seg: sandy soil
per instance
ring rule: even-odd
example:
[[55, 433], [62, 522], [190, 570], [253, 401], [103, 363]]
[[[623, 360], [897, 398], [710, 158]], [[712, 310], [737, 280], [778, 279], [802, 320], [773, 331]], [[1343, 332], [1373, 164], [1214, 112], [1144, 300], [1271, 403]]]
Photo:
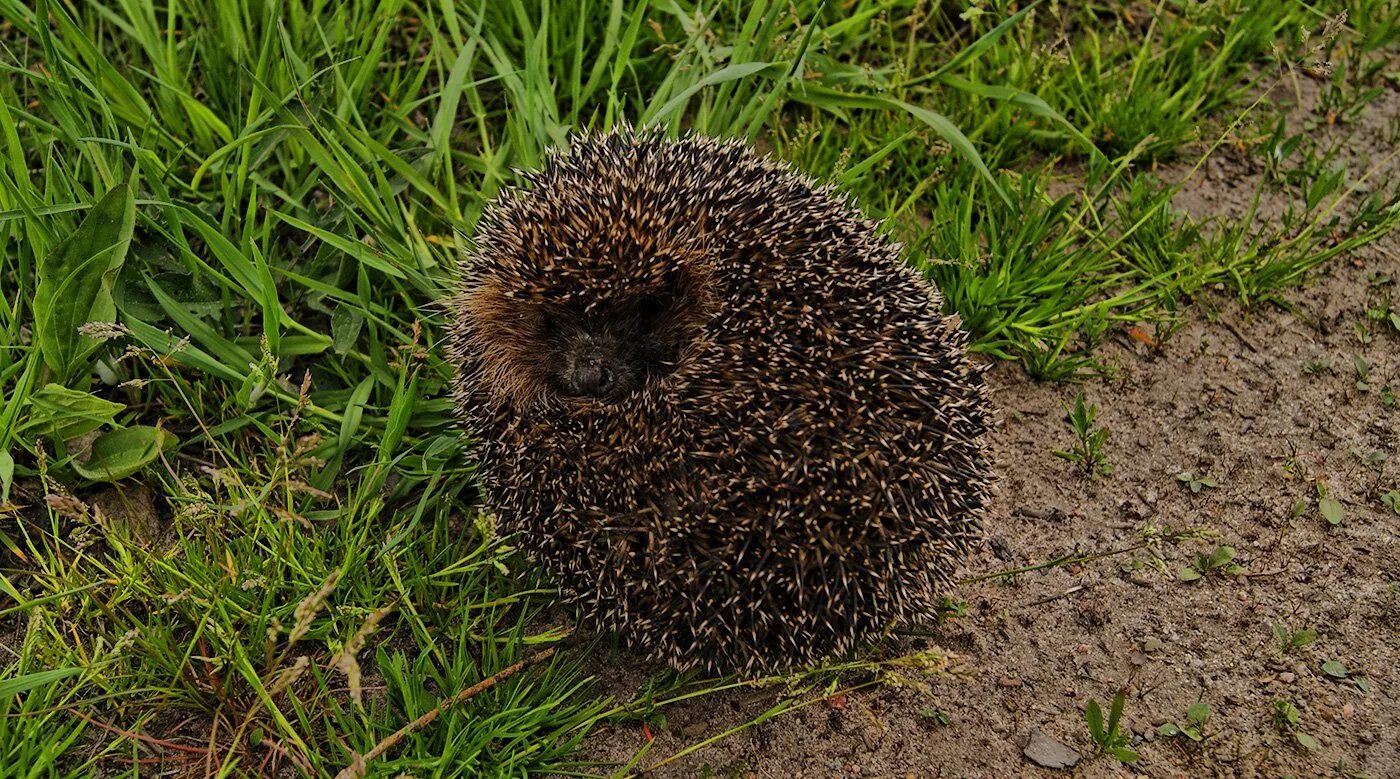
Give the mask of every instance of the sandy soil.
[[[1400, 335], [1365, 319], [1368, 304], [1400, 297], [1400, 235], [1327, 266], [1326, 274], [1290, 296], [1293, 312], [1276, 306], [1243, 310], [1223, 293], [1209, 292], [1187, 313], [1189, 323], [1158, 350], [1125, 335], [1104, 350], [1118, 377], [1081, 386], [1033, 384], [1017, 366], [997, 365], [989, 376], [1001, 422], [991, 440], [1002, 483], [986, 524], [991, 543], [971, 573], [1033, 565], [1065, 556], [1149, 546], [1092, 561], [966, 586], [954, 595], [967, 602], [967, 614], [934, 629], [930, 643], [959, 655], [968, 675], [933, 680], [931, 694], [888, 687], [852, 694], [841, 707], [819, 704], [770, 720], [651, 773], [659, 777], [1030, 777], [1043, 775], [1181, 777], [1400, 776], [1400, 516], [1378, 498], [1400, 487], [1400, 412], [1383, 404], [1380, 387], [1400, 389]], [[775, 703], [778, 691], [753, 690], [671, 706], [643, 766], [746, 721]], [[1262, 174], [1252, 160], [1224, 156], [1182, 193], [1178, 206], [1198, 217], [1241, 212]], [[1063, 409], [1081, 389], [1113, 433], [1105, 447], [1115, 472], [1094, 482], [1051, 453], [1072, 443]], [[1127, 691], [1125, 725], [1142, 760], [1129, 767], [1101, 754], [1089, 739], [1083, 711], [1089, 699], [1106, 703], [1119, 688]], [[1318, 130], [1355, 135], [1345, 154], [1360, 170], [1393, 148], [1385, 139], [1400, 113], [1400, 96], [1393, 91], [1371, 106], [1359, 127]], [[591, 759], [626, 760], [644, 738], [636, 725], [599, 730], [584, 746]], [[1037, 766], [1022, 752], [1035, 729], [1082, 755], [1074, 767], [1057, 772]], [[1220, 545], [1234, 546], [1242, 573], [1181, 582], [1177, 571]], [[1160, 724], [1185, 721], [1186, 709], [1201, 700], [1211, 711], [1203, 742], [1157, 734]], [[1296, 704], [1301, 729], [1319, 742], [1309, 753], [1275, 724], [1275, 701]], [[1273, 633], [1274, 625], [1316, 629], [1316, 641], [1285, 653]], [[1318, 511], [1318, 484], [1343, 507], [1341, 523], [1331, 527]], [[1195, 493], [1177, 476], [1185, 471], [1216, 483]], [[1369, 390], [1359, 390], [1353, 358], [1369, 363]], [[1346, 666], [1348, 678], [1330, 677], [1321, 666], [1335, 659]], [[1373, 342], [1362, 344], [1354, 328], [1361, 321], [1371, 325]], [[932, 722], [929, 710], [946, 712], [948, 725]], [[1394, 181], [1393, 164], [1376, 181]]]

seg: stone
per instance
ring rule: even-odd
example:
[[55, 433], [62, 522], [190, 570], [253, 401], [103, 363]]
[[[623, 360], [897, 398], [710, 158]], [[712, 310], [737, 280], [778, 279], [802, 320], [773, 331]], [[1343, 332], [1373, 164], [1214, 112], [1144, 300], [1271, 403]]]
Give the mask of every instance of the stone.
[[1080, 759], [1081, 755], [1074, 749], [1048, 736], [1040, 728], [1034, 728], [1030, 731], [1023, 753], [1025, 757], [1038, 766], [1053, 769], [1065, 769], [1073, 767]]

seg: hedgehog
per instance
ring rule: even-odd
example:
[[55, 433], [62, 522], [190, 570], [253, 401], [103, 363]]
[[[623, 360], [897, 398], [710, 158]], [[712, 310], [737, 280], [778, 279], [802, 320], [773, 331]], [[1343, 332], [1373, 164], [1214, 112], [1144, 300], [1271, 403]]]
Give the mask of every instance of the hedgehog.
[[623, 129], [577, 136], [486, 207], [449, 302], [448, 356], [456, 369], [452, 393], [479, 471], [483, 500], [496, 522], [555, 582], [585, 628], [618, 636], [626, 647], [681, 670], [751, 673], [814, 663], [876, 640], [898, 624], [934, 621], [955, 573], [978, 543], [992, 476], [984, 439], [990, 414], [981, 367], [971, 361], [957, 317], [943, 315], [936, 286], [898, 258], [902, 248], [839, 192], [737, 142]]

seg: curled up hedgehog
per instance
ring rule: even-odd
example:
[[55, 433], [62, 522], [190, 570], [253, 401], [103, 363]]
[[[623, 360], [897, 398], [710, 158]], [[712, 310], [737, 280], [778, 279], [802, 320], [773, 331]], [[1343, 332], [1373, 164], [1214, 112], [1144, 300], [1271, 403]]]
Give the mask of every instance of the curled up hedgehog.
[[977, 539], [990, 476], [984, 440], [989, 410], [979, 368], [969, 362], [956, 320], [940, 316], [937, 290], [897, 258], [899, 249], [840, 195], [737, 143], [626, 130], [579, 138], [486, 209], [451, 306], [450, 355], [458, 370], [453, 390], [480, 467], [486, 503], [523, 548], [551, 574], [587, 624], [676, 667], [728, 672], [786, 667], [846, 651], [896, 624], [934, 619], [940, 594]]

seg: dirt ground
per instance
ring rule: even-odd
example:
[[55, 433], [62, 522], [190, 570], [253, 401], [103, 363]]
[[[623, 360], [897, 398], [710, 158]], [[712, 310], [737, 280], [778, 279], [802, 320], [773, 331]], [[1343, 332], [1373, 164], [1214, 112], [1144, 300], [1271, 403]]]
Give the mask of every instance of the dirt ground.
[[[1187, 312], [1188, 323], [1158, 350], [1125, 335], [1102, 352], [1117, 371], [1115, 380], [1076, 386], [1033, 383], [1016, 365], [996, 365], [989, 378], [1001, 421], [990, 441], [1002, 482], [986, 523], [991, 545], [968, 569], [975, 574], [1157, 542], [1134, 551], [964, 587], [957, 592], [968, 613], [934, 629], [928, 643], [958, 654], [968, 675], [932, 680], [932, 694], [886, 687], [851, 694], [842, 709], [821, 703], [775, 718], [654, 771], [656, 777], [1029, 777], [1054, 775], [1176, 777], [1400, 777], [1400, 516], [1378, 497], [1400, 487], [1400, 412], [1382, 400], [1383, 384], [1400, 390], [1400, 334], [1366, 318], [1367, 303], [1400, 298], [1400, 234], [1327, 265], [1324, 274], [1290, 295], [1293, 312], [1274, 305], [1243, 309], [1224, 293], [1209, 292]], [[671, 706], [643, 766], [755, 717], [774, 703], [777, 692], [751, 690]], [[1197, 218], [1243, 212], [1262, 173], [1254, 160], [1226, 152], [1181, 194], [1177, 205]], [[1114, 473], [1092, 482], [1051, 452], [1072, 444], [1063, 409], [1081, 389], [1112, 433], [1105, 447]], [[1100, 753], [1089, 738], [1083, 710], [1091, 698], [1106, 705], [1117, 688], [1128, 691], [1124, 720], [1142, 760], [1128, 767]], [[1317, 130], [1354, 135], [1344, 154], [1360, 172], [1390, 153], [1400, 98], [1392, 89], [1354, 127]], [[636, 725], [597, 731], [583, 747], [590, 759], [625, 761], [642, 742]], [[1241, 572], [1182, 582], [1178, 570], [1221, 545], [1234, 546]], [[1076, 766], [1057, 771], [1037, 766], [1023, 752], [1036, 730], [1080, 754]], [[1157, 734], [1162, 723], [1186, 723], [1186, 708], [1203, 700], [1211, 708], [1203, 742]], [[1308, 752], [1275, 724], [1278, 700], [1296, 705], [1300, 729], [1319, 743]], [[1272, 626], [1316, 630], [1315, 642], [1284, 652]], [[1341, 523], [1330, 527], [1318, 509], [1319, 483], [1342, 507]], [[1369, 365], [1368, 389], [1358, 389], [1357, 356]], [[1341, 661], [1349, 675], [1339, 678], [1322, 670], [1328, 661]], [[1179, 473], [1214, 482], [1194, 493]], [[1365, 322], [1374, 338], [1363, 344], [1354, 326]], [[1393, 161], [1374, 183], [1394, 183]], [[946, 726], [927, 715], [933, 709], [947, 714]]]

